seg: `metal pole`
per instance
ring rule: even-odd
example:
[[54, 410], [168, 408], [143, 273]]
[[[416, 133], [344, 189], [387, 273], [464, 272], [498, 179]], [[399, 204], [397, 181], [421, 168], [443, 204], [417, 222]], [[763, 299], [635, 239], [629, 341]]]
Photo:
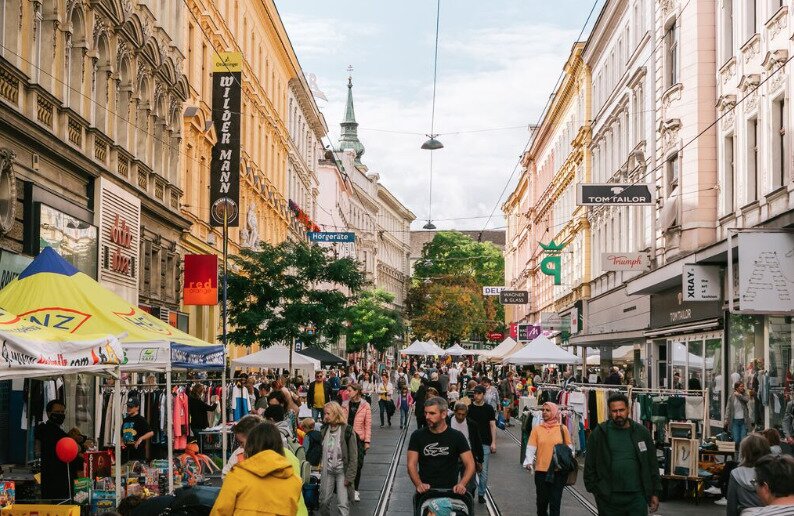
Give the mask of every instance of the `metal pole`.
[[174, 435], [173, 422], [173, 400], [171, 396], [172, 388], [172, 370], [171, 361], [169, 360], [166, 366], [166, 395], [167, 433], [168, 451], [167, 449], [168, 467], [168, 494], [174, 494], [174, 489], [173, 454]]
[[121, 392], [121, 371], [119, 365], [116, 370], [116, 375], [114, 383], [114, 389], [113, 393], [115, 412], [114, 417], [116, 422], [115, 429], [115, 434], [113, 438], [115, 442], [115, 458], [116, 462], [115, 469], [115, 481], [116, 497], [117, 503], [121, 501], [122, 497], [121, 470], [121, 433], [122, 421]]
[[223, 352], [222, 387], [221, 392], [222, 415], [221, 419], [222, 423], [221, 435], [222, 445], [222, 463], [225, 468], [227, 460], [227, 442], [226, 438], [227, 414], [227, 373], [226, 369], [227, 353], [227, 280], [228, 254], [228, 212], [224, 210], [223, 230], [222, 241], [223, 280], [222, 289], [222, 330]]
[[289, 357], [289, 363], [288, 372], [289, 378], [291, 378], [293, 373], [292, 371], [293, 357], [293, 351], [295, 347], [295, 337], [293, 336], [290, 342]]

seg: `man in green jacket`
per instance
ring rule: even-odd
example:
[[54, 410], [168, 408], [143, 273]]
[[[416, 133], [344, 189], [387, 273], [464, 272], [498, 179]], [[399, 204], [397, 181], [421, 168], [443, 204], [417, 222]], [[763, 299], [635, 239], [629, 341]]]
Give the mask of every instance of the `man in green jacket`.
[[595, 495], [598, 507], [599, 515], [620, 516], [634, 516], [657, 512], [661, 490], [661, 482], [655, 449], [651, 435], [646, 428], [629, 418], [629, 403], [626, 395], [618, 393], [609, 397], [608, 406], [610, 420], [597, 426], [592, 432], [588, 441], [584, 473], [584, 481], [587, 490]]

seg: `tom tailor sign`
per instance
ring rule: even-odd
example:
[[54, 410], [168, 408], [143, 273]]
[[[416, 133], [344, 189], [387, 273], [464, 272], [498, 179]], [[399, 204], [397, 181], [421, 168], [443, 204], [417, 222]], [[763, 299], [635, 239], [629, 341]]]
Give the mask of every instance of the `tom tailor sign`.
[[577, 194], [577, 204], [581, 206], [604, 205], [651, 205], [654, 203], [653, 196], [651, 192], [651, 185], [645, 184], [625, 184], [607, 183], [605, 184], [579, 184]]
[[241, 84], [242, 54], [234, 52], [221, 52], [214, 57], [213, 74], [213, 92], [212, 117], [217, 137], [217, 141], [212, 150], [210, 185], [210, 224], [216, 227], [224, 225], [224, 217], [229, 227], [239, 227], [240, 138]]

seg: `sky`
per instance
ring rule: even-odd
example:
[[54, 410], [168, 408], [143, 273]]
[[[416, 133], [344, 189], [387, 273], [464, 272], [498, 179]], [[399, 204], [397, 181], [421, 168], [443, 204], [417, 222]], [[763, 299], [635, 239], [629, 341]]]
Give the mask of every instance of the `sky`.
[[[500, 208], [517, 182], [519, 158], [530, 137], [528, 126], [537, 123], [572, 47], [594, 4], [598, 4], [583, 37], [595, 20], [603, 0], [441, 0], [435, 120], [435, 130], [445, 148], [432, 152], [432, 204], [430, 200], [431, 152], [419, 148], [430, 133], [436, 17], [436, 2], [432, 0], [275, 0], [305, 74], [316, 74], [318, 86], [329, 101], [317, 100], [329, 127], [329, 139], [336, 146], [344, 113], [348, 67], [352, 65], [353, 93], [360, 140], [366, 148], [362, 160], [417, 218], [412, 227], [418, 230], [430, 217], [439, 229], [486, 229], [505, 227]], [[496, 207], [493, 219], [486, 219]]]

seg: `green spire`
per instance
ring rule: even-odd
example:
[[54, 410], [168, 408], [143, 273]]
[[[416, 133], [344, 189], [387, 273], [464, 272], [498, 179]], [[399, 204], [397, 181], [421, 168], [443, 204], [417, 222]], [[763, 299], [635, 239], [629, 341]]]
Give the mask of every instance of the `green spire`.
[[357, 130], [358, 124], [355, 119], [352, 91], [352, 77], [348, 77], [348, 91], [346, 108], [344, 121], [340, 124], [342, 129], [341, 136], [338, 144], [340, 150], [353, 149], [356, 153], [356, 163], [360, 163], [360, 160], [365, 150], [363, 144], [358, 140]]

